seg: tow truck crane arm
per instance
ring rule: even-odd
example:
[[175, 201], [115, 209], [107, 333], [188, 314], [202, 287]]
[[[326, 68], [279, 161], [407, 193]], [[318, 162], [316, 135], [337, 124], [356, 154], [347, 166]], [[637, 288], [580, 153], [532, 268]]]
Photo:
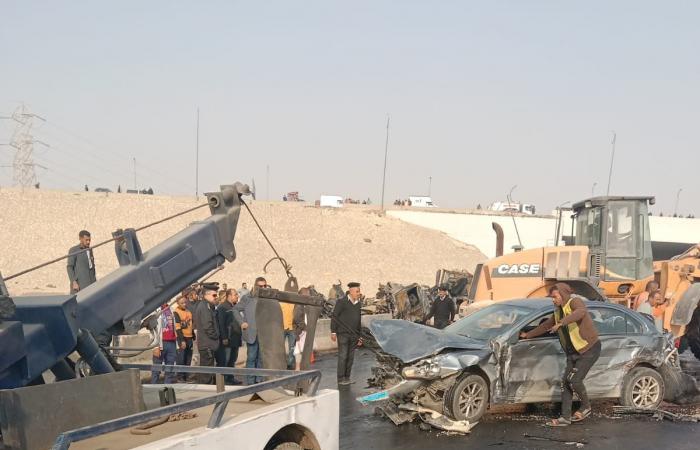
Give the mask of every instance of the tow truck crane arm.
[[76, 350], [96, 373], [111, 372], [113, 368], [95, 342], [93, 336], [109, 330], [130, 334], [137, 333], [144, 318], [185, 288], [226, 261], [233, 261], [236, 256], [233, 242], [239, 219], [242, 195], [250, 194], [249, 186], [239, 183], [221, 186], [220, 191], [205, 194], [211, 214], [207, 219], [196, 222], [146, 252], [142, 252], [134, 229], [127, 229], [118, 237], [116, 249], [121, 267], [76, 294], [41, 296], [10, 296], [0, 275], [0, 295], [14, 303], [15, 308], [2, 308], [10, 312], [0, 319], [0, 389], [20, 387], [39, 382], [44, 371], [51, 369], [58, 379], [70, 378], [75, 374], [65, 358]]

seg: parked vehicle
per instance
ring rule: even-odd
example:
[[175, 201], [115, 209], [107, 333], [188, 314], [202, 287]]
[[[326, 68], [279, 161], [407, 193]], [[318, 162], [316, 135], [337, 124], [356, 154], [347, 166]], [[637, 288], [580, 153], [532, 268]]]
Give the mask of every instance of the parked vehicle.
[[[560, 382], [567, 361], [556, 334], [525, 340], [519, 340], [519, 332], [533, 329], [554, 312], [551, 299], [521, 299], [500, 302], [485, 307], [441, 330], [401, 320], [374, 320], [369, 327], [379, 346], [390, 358], [383, 358], [384, 365], [393, 364], [393, 377], [385, 366], [382, 372], [386, 380], [400, 381], [385, 391], [385, 396], [374, 394], [374, 398], [416, 404], [443, 413], [456, 420], [478, 421], [491, 404], [553, 402], [561, 399]], [[681, 373], [676, 351], [670, 335], [659, 332], [649, 317], [615, 304], [587, 301], [587, 305], [600, 334], [602, 346], [601, 356], [586, 377], [586, 386], [591, 399], [619, 398], [622, 405], [639, 408], [656, 408], [664, 399], [673, 400], [681, 389]]]
[[431, 208], [438, 207], [434, 203], [431, 197], [427, 196], [409, 196], [409, 201], [411, 202], [411, 206], [416, 207], [427, 207]]
[[338, 208], [343, 206], [343, 197], [339, 196], [326, 195], [322, 195], [320, 198], [319, 206], [324, 207], [333, 207]]

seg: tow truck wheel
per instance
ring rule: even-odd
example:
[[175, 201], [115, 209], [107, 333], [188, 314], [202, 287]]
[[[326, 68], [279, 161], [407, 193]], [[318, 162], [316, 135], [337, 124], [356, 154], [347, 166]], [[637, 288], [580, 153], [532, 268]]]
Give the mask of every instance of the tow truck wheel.
[[636, 367], [629, 372], [624, 381], [620, 401], [623, 406], [644, 409], [653, 409], [658, 407], [664, 399], [665, 389], [664, 381], [660, 374], [655, 370], [647, 367]]
[[488, 385], [482, 376], [474, 374], [470, 374], [457, 380], [453, 386], [446, 391], [443, 403], [445, 413], [450, 417], [456, 420], [466, 420], [472, 423], [477, 422], [483, 415], [487, 409], [489, 396]]
[[303, 450], [303, 447], [296, 443], [291, 442], [287, 442], [278, 445], [273, 449], [276, 450]]

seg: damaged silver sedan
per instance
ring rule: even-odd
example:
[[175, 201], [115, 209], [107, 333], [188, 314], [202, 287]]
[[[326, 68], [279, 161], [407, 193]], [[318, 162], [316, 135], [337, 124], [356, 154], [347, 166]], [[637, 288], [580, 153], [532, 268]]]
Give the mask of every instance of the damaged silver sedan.
[[[561, 377], [564, 372], [566, 359], [556, 334], [525, 340], [518, 339], [519, 332], [533, 329], [554, 312], [550, 299], [525, 299], [500, 302], [484, 308], [442, 330], [400, 320], [375, 320], [369, 327], [384, 353], [379, 358], [380, 365], [374, 369], [370, 385], [386, 389], [359, 400], [364, 402], [383, 401], [385, 406], [406, 416], [406, 420], [391, 418], [397, 424], [411, 419], [402, 405], [416, 405], [442, 413], [455, 421], [477, 422], [491, 404], [557, 402], [561, 397]], [[682, 379], [676, 350], [669, 335], [658, 332], [648, 317], [620, 306], [601, 302], [587, 302], [588, 309], [598, 329], [602, 346], [601, 356], [584, 381], [591, 399], [618, 398], [623, 405], [638, 408], [656, 408], [664, 399], [673, 401], [681, 389]]]

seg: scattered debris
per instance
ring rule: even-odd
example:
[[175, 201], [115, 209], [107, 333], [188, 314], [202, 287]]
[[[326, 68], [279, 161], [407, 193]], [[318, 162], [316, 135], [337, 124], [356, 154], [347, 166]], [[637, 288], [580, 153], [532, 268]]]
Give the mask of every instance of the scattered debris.
[[563, 439], [558, 439], [553, 437], [541, 436], [530, 435], [529, 433], [524, 433], [523, 436], [527, 439], [535, 440], [540, 441], [546, 441], [563, 443], [565, 445], [569, 445], [576, 446], [576, 448], [582, 448], [589, 443], [585, 440], [579, 441], [574, 441]]
[[665, 419], [674, 422], [700, 422], [700, 414], [691, 415], [674, 413], [661, 409], [648, 409], [634, 408], [622, 406], [613, 406], [614, 413], [620, 415], [637, 414], [644, 415], [648, 415], [660, 421]]
[[172, 422], [190, 419], [195, 418], [199, 415], [194, 412], [182, 412], [150, 421], [144, 424], [131, 428], [130, 433], [134, 435], [150, 435], [151, 433], [150, 429], [163, 424], [167, 422]]
[[416, 412], [423, 422], [428, 424], [435, 428], [445, 431], [463, 434], [468, 434], [472, 427], [476, 425], [476, 423], [472, 424], [465, 420], [461, 421], [452, 420], [440, 413], [431, 409], [430, 409], [409, 403], [407, 404], [403, 404], [398, 407], [401, 410]]

